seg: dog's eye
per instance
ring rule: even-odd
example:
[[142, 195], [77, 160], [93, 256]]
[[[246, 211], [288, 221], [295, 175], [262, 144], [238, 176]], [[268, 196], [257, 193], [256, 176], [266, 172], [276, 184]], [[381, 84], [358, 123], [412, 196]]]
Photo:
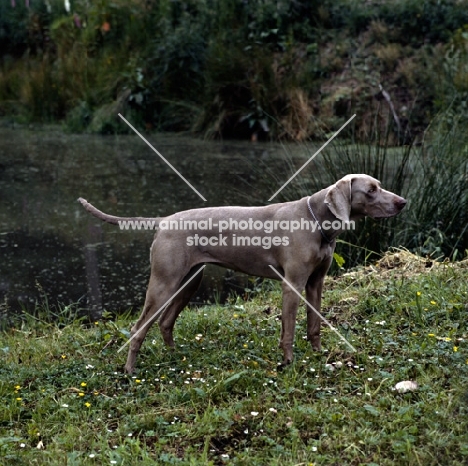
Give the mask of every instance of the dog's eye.
[[373, 193], [377, 190], [376, 189], [375, 187], [371, 187], [368, 191], [368, 193]]

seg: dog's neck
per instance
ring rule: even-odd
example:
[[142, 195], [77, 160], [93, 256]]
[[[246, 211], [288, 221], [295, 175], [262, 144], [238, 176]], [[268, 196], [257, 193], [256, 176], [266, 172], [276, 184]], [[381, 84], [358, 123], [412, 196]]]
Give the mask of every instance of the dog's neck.
[[[308, 204], [311, 206], [315, 219], [312, 218], [313, 221], [317, 220], [322, 230], [322, 242], [327, 243], [333, 243], [337, 236], [346, 230], [345, 226], [342, 221], [337, 218], [330, 210], [325, 202], [325, 199], [328, 189], [324, 189], [314, 194], [308, 198], [306, 198], [306, 203], [305, 207], [308, 211], [309, 218], [311, 216]], [[324, 222], [328, 222], [324, 225], [331, 225], [331, 228], [323, 229]], [[339, 221], [340, 225], [340, 228], [335, 228]], [[350, 216], [350, 220], [357, 220], [352, 216]]]
[[310, 203], [311, 197], [307, 197], [307, 206], [311, 216], [312, 216], [313, 220], [316, 224], [316, 228], [318, 228], [321, 234], [322, 238], [322, 242], [324, 241], [329, 244], [333, 242], [333, 239], [330, 237], [328, 237], [324, 230], [325, 227], [323, 227], [320, 221], [315, 214]]

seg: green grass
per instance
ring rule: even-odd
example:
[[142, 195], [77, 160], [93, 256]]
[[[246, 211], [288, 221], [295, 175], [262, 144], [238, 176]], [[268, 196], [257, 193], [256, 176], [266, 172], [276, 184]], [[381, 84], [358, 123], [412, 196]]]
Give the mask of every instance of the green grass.
[[[0, 335], [2, 362], [0, 366], [0, 456], [4, 465], [52, 464], [57, 465], [157, 464], [316, 465], [405, 465], [466, 464], [468, 460], [468, 331], [466, 317], [468, 262], [438, 264], [431, 269], [422, 261], [402, 251], [371, 267], [356, 269], [342, 276], [327, 279], [323, 314], [359, 351], [352, 354], [327, 326], [322, 329], [324, 352], [314, 354], [303, 337], [305, 333], [304, 311], [299, 312], [294, 365], [277, 372], [280, 300], [279, 286], [266, 290], [248, 303], [238, 300], [224, 306], [210, 306], [184, 311], [176, 324], [177, 349], [172, 353], [164, 348], [157, 326], [152, 327], [138, 358], [136, 375], [130, 378], [121, 372], [127, 351], [116, 352], [124, 342], [131, 323], [127, 316], [86, 326], [78, 321], [51, 323], [39, 308], [39, 319], [27, 317]], [[401, 380], [414, 380], [420, 385], [417, 391], [400, 395], [391, 388]]]

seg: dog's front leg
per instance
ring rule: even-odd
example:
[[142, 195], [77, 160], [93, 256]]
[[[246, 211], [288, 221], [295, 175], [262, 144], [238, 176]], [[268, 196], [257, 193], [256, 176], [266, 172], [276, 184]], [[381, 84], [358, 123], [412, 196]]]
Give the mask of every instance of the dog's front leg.
[[321, 306], [321, 301], [324, 278], [325, 275], [317, 274], [310, 277], [306, 285], [306, 302], [312, 306], [307, 305], [307, 338], [310, 342], [313, 349], [320, 352], [321, 346], [320, 328], [322, 320], [320, 316]]
[[284, 366], [291, 363], [293, 360], [293, 349], [295, 330], [297, 311], [300, 299], [298, 295], [293, 291], [289, 285], [283, 282], [282, 286], [283, 290], [282, 321], [281, 336], [279, 345], [283, 350], [284, 356], [282, 365]]

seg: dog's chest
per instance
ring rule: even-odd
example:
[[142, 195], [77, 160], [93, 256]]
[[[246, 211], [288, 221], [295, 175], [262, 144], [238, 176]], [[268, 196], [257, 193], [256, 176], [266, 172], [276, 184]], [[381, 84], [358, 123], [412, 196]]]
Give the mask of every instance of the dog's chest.
[[318, 268], [326, 264], [331, 262], [333, 254], [335, 247], [335, 242], [330, 243], [322, 243], [320, 248], [314, 248], [311, 252], [309, 262], [316, 266], [313, 268]]

